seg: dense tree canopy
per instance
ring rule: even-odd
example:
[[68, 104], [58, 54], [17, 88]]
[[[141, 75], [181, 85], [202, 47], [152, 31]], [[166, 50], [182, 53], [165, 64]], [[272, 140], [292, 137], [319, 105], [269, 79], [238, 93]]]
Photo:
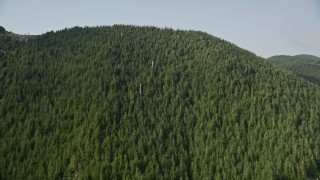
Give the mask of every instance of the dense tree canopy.
[[290, 71], [291, 71], [298, 76], [318, 85], [320, 85], [320, 58], [315, 56], [309, 55], [305, 55], [289, 56], [282, 55], [278, 56], [275, 56], [268, 58], [268, 61], [276, 65], [284, 68]]
[[5, 33], [6, 32], [5, 27], [4, 29], [1, 25], [0, 28], [0, 33]]
[[0, 179], [51, 179], [72, 178], [97, 179], [227, 179], [303, 179], [320, 177], [320, 88], [298, 78], [291, 73], [275, 67], [257, 56], [230, 43], [202, 32], [116, 25], [111, 27], [82, 28], [78, 27], [45, 34], [26, 41], [15, 41], [2, 37], [1, 42], [0, 69]]

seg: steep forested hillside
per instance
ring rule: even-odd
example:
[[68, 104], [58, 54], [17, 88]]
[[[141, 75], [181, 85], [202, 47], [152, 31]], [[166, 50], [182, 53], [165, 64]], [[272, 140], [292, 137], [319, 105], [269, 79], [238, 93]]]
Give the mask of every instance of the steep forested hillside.
[[313, 83], [320, 85], [320, 58], [315, 56], [309, 55], [303, 55], [289, 56], [282, 55], [278, 56], [275, 56], [268, 58], [268, 62], [269, 61], [274, 64], [287, 69], [291, 71], [296, 74], [296, 75], [305, 79]]
[[202, 32], [117, 25], [111, 27], [81, 28], [77, 27], [44, 34], [25, 41], [1, 39], [0, 72], [0, 179], [67, 179], [71, 178], [100, 179], [225, 179], [302, 179], [320, 177], [320, 91], [318, 87], [304, 81], [285, 71], [276, 68], [261, 58], [230, 43]]

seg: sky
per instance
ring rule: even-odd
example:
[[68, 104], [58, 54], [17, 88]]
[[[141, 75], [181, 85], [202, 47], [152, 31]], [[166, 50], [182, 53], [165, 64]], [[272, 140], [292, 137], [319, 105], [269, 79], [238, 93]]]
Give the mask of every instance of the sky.
[[311, 54], [320, 57], [320, 0], [202, 0], [109, 0], [0, 0], [0, 26], [2, 26], [8, 31], [19, 34], [42, 34], [52, 30], [54, 31], [77, 26], [95, 26], [121, 24], [140, 25], [144, 25], [160, 27], [169, 27], [175, 29], [192, 30], [203, 31], [233, 43], [258, 55], [266, 58], [275, 55], [286, 55]]

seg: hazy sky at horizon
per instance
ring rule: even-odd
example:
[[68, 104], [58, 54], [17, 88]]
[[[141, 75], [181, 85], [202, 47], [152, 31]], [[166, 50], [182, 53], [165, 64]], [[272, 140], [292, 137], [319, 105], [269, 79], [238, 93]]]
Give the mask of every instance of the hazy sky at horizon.
[[80, 0], [75, 1], [67, 0], [57, 0], [53, 1], [45, 0], [0, 0], [0, 25], [10, 31], [20, 34], [41, 34], [53, 30], [60, 30], [67, 27], [80, 26], [91, 26], [121, 24], [148, 25], [160, 27], [170, 27], [175, 29], [198, 30], [203, 31], [231, 42], [243, 48], [251, 51], [262, 57], [269, 57], [273, 55], [285, 54], [289, 55], [304, 54], [312, 54], [320, 57], [320, 0], [269, 0], [265, 1], [251, 0], [192, 0], [179, 1], [177, 0], [164, 0], [160, 1], [150, 0], [138, 0], [134, 1], [126, 0], [108, 0], [104, 1], [100, 0], [94, 0], [90, 1]]

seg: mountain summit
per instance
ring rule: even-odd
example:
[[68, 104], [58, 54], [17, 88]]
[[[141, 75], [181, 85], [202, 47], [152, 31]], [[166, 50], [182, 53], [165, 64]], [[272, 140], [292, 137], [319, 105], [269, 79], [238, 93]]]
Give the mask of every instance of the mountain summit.
[[119, 25], [102, 27], [84, 28], [77, 27], [56, 32], [50, 32], [33, 38], [26, 42], [14, 41], [8, 46], [1, 46], [6, 52], [0, 57], [0, 155], [0, 179], [69, 179], [73, 178], [94, 179], [299, 179], [316, 178], [320, 176], [320, 93], [319, 87], [306, 82], [290, 73], [272, 65], [261, 58], [226, 41], [202, 32]]

